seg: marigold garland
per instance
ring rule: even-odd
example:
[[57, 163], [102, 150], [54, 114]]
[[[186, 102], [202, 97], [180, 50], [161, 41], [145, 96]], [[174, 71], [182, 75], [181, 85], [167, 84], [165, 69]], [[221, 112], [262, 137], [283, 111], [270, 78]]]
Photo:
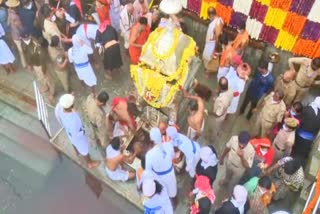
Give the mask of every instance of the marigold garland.
[[[168, 106], [172, 101], [177, 91], [179, 91], [179, 86], [183, 86], [188, 76], [189, 64], [190, 59], [195, 55], [195, 49], [196, 45], [192, 38], [188, 37], [190, 41], [188, 45], [184, 50], [181, 59], [180, 65], [177, 70], [173, 75], [169, 76], [162, 75], [157, 69], [150, 69], [147, 64], [142, 63], [135, 65], [131, 65], [130, 68], [131, 76], [137, 89], [140, 96], [142, 96], [147, 103], [155, 108], [160, 108]], [[150, 43], [155, 42], [155, 38], [157, 39], [161, 36], [155, 35], [165, 29], [161, 28], [163, 29], [158, 29], [149, 36], [148, 40], [142, 49], [142, 53], [144, 52]], [[171, 86], [166, 96], [161, 103], [159, 99], [162, 91], [165, 85]], [[153, 55], [158, 60], [159, 60], [158, 55]], [[172, 85], [172, 80], [177, 80], [173, 83]]]
[[296, 44], [297, 36], [294, 36], [287, 32], [283, 30], [280, 30], [279, 34], [275, 43], [275, 47], [290, 51], [293, 49], [295, 42]]
[[200, 18], [204, 19], [208, 19], [208, 11], [209, 7], [213, 7], [216, 8], [216, 4], [217, 4], [216, 0], [210, 1], [212, 0], [203, 0], [201, 5]]
[[301, 16], [295, 13], [289, 12], [288, 13], [286, 19], [283, 26], [283, 29], [296, 36], [300, 34], [305, 24], [307, 18], [305, 16]]
[[280, 9], [269, 7], [264, 22], [266, 25], [271, 26], [279, 30], [281, 29], [286, 17], [287, 14], [288, 13]]

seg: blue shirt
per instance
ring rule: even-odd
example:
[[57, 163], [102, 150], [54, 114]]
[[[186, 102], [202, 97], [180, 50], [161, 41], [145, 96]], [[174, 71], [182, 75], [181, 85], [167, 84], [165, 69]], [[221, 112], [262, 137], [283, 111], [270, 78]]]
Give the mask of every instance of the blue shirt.
[[253, 99], [258, 100], [266, 93], [270, 91], [272, 89], [274, 81], [274, 78], [271, 72], [266, 76], [263, 76], [260, 72], [256, 72], [256, 74], [250, 83], [248, 89], [249, 96]]
[[34, 6], [30, 9], [27, 9], [22, 7], [22, 8], [19, 9], [19, 15], [24, 28], [28, 30], [33, 37], [38, 38], [41, 36], [41, 32], [34, 26], [34, 22], [36, 17], [36, 8]]

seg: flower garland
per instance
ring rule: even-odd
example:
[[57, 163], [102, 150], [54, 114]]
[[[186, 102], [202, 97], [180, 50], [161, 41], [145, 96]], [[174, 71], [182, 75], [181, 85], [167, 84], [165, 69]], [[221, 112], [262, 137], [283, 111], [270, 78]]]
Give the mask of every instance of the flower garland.
[[[160, 28], [156, 29], [157, 32], [153, 34], [153, 36], [150, 41], [151, 50], [154, 57], [158, 60], [165, 60], [172, 56], [178, 44], [179, 38], [179, 32], [181, 31], [176, 28], [174, 30], [174, 34], [173, 39], [174, 37], [173, 43], [167, 53], [163, 54], [162, 55], [157, 52], [157, 48], [156, 41], [159, 41], [159, 38], [162, 37], [165, 32], [163, 29]], [[162, 31], [164, 32], [161, 32]]]
[[[189, 62], [190, 58], [194, 56], [196, 44], [189, 36], [190, 40], [188, 45], [183, 52], [181, 59], [180, 66], [174, 74], [170, 76], [165, 76], [159, 73], [158, 73], [156, 69], [149, 69], [146, 65], [142, 63], [138, 65], [131, 65], [130, 69], [131, 75], [140, 96], [142, 96], [146, 102], [150, 105], [155, 108], [160, 108], [168, 106], [172, 101], [174, 97], [180, 86], [184, 85], [188, 75], [189, 66]], [[165, 86], [169, 84], [170, 88], [164, 99], [160, 100], [161, 92]], [[176, 79], [176, 82], [172, 84], [171, 81]], [[145, 44], [144, 48], [147, 46]]]
[[270, 7], [269, 6], [268, 11], [264, 20], [264, 22], [267, 26], [271, 26], [279, 30], [281, 29], [286, 17], [287, 13], [284, 11], [280, 9]]

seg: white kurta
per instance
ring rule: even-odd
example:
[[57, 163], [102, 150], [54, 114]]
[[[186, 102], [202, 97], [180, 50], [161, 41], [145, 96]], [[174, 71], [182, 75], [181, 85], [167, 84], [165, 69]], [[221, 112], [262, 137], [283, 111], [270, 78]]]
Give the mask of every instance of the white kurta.
[[129, 47], [129, 41], [130, 31], [131, 27], [135, 24], [135, 19], [134, 15], [129, 16], [128, 13], [127, 9], [127, 5], [121, 10], [120, 15], [120, 25], [121, 35], [124, 39], [124, 46], [127, 50]]
[[57, 105], [55, 109], [55, 114], [57, 119], [60, 123], [64, 129], [69, 139], [73, 145], [81, 155], [85, 156], [88, 155], [89, 151], [89, 144], [87, 136], [85, 135], [85, 131], [80, 117], [78, 113], [76, 112], [64, 112], [63, 107], [58, 104]]
[[174, 157], [174, 149], [172, 144], [170, 143], [165, 143], [167, 144], [156, 145], [150, 150], [146, 153], [146, 163], [145, 170], [151, 172], [153, 172], [155, 178], [167, 189], [168, 195], [172, 198], [176, 196], [177, 192], [177, 185], [176, 178], [173, 167], [172, 162], [172, 161]]
[[177, 146], [178, 147], [180, 151], [182, 151], [186, 158], [186, 170], [192, 178], [195, 176], [195, 169], [198, 162], [200, 158], [200, 147], [198, 143], [190, 140], [188, 137], [179, 133], [179, 137], [177, 137], [174, 141], [175, 146]]
[[230, 67], [219, 67], [217, 74], [217, 80], [220, 81], [218, 80], [222, 77], [224, 77], [228, 74]]
[[149, 198], [143, 202], [145, 213], [160, 214], [173, 214], [173, 208], [170, 200], [166, 190], [164, 187], [162, 191], [160, 194], [156, 194], [150, 198]]
[[232, 114], [236, 112], [239, 104], [240, 98], [241, 95], [244, 90], [245, 86], [245, 80], [241, 79], [237, 74], [236, 70], [231, 66], [226, 76], [225, 76], [228, 80], [229, 87], [236, 93], [237, 91], [239, 94], [240, 95], [232, 98], [231, 104], [227, 110], [228, 115], [229, 114]]
[[86, 45], [82, 45], [81, 48], [76, 51], [74, 51], [71, 47], [68, 51], [68, 53], [69, 61], [74, 64], [75, 70], [80, 80], [84, 81], [84, 83], [90, 87], [94, 86], [97, 84], [97, 80], [95, 74], [91, 65], [89, 61], [88, 55], [93, 54], [93, 50], [90, 46]]
[[89, 46], [91, 46], [91, 41], [94, 41], [96, 38], [97, 31], [99, 27], [99, 25], [95, 24], [81, 24], [77, 29], [76, 34]]

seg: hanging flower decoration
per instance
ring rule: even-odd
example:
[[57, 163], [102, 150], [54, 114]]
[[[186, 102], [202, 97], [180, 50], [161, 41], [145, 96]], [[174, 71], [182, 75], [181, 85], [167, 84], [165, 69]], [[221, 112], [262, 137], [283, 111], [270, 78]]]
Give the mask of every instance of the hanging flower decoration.
[[297, 36], [294, 36], [287, 32], [283, 30], [280, 30], [279, 34], [275, 43], [275, 47], [280, 48], [284, 50], [292, 50], [297, 39]]
[[305, 16], [301, 16], [295, 13], [289, 12], [288, 13], [286, 19], [283, 26], [283, 29], [287, 31], [291, 34], [297, 36], [300, 34], [306, 21], [306, 17]]
[[[190, 42], [183, 52], [179, 66], [177, 69], [172, 75], [168, 76], [162, 74], [159, 68], [152, 68], [145, 63], [141, 63], [137, 65], [131, 65], [130, 67], [131, 77], [133, 80], [138, 92], [140, 96], [142, 96], [147, 103], [155, 108], [160, 108], [168, 106], [172, 101], [175, 95], [179, 90], [179, 86], [183, 86], [187, 78], [189, 67], [189, 62], [191, 58], [195, 55], [196, 45], [192, 38], [188, 37]], [[158, 28], [152, 33], [150, 35], [142, 50], [142, 55], [146, 51], [146, 47], [151, 46], [151, 48], [155, 46], [157, 41], [158, 41], [164, 30], [163, 28]], [[176, 53], [174, 51], [178, 44], [179, 39], [174, 38], [173, 51], [170, 51], [172, 48], [164, 55], [156, 53], [156, 50], [152, 50], [153, 57], [157, 60], [167, 59]], [[179, 30], [178, 33], [174, 33], [174, 37], [179, 37]]]

